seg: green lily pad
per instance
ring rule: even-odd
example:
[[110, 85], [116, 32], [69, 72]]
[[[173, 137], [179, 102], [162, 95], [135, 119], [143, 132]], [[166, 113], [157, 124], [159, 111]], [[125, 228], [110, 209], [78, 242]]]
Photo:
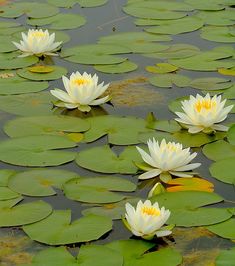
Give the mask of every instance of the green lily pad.
[[85, 120], [80, 118], [60, 115], [61, 116], [39, 116], [35, 120], [35, 116], [31, 117], [22, 117], [11, 120], [6, 123], [4, 127], [4, 131], [8, 136], [13, 137], [20, 137], [36, 135], [58, 135], [62, 136], [67, 134], [65, 133], [76, 132], [83, 132], [89, 129], [90, 127], [89, 123]]
[[149, 53], [147, 53], [143, 54], [143, 56], [160, 59], [180, 59], [190, 57], [200, 53], [200, 49], [197, 47], [192, 45], [184, 44], [176, 44], [172, 45], [167, 49], [161, 52]]
[[215, 234], [220, 236], [221, 237], [231, 239], [235, 239], [235, 219], [233, 218], [232, 218], [228, 220], [221, 223], [220, 223], [213, 225], [207, 227], [207, 229]]
[[212, 160], [216, 161], [231, 157], [235, 156], [235, 146], [234, 146], [223, 140], [221, 140], [205, 145], [203, 148], [203, 152], [205, 156]]
[[3, 53], [10, 52], [14, 51], [18, 49], [12, 42], [13, 41], [15, 41], [15, 38], [13, 38], [10, 36], [0, 36], [0, 53]]
[[233, 145], [235, 145], [235, 124], [233, 124], [229, 129], [227, 133], [227, 137], [230, 144], [231, 143]]
[[91, 126], [89, 130], [84, 134], [85, 142], [92, 142], [98, 139], [103, 136], [108, 135], [108, 142], [112, 144], [119, 145], [128, 145], [135, 144], [139, 143], [138, 136], [140, 132], [146, 133], [147, 132], [151, 132], [151, 129], [146, 129], [146, 122], [144, 119], [133, 117], [121, 117], [108, 115], [104, 116], [101, 116], [89, 118], [87, 120]]
[[94, 66], [95, 69], [101, 72], [107, 73], [114, 74], [126, 73], [131, 72], [137, 69], [138, 67], [138, 65], [130, 61], [124, 61], [123, 63], [110, 65], [98, 65]]
[[146, 133], [140, 133], [138, 137], [139, 141], [142, 143], [148, 144], [147, 143], [147, 141], [150, 139], [155, 138], [156, 141], [161, 142], [163, 138], [167, 141], [170, 142], [168, 141], [174, 142], [178, 141], [173, 137], [173, 135], [167, 132], [155, 131], [156, 132]]
[[223, 92], [223, 97], [227, 99], [235, 99], [235, 85], [232, 86], [224, 91]]
[[121, 178], [108, 176], [103, 177], [85, 178], [78, 177], [80, 178], [73, 179], [65, 183], [63, 188], [66, 197], [73, 200], [90, 203], [108, 203], [117, 202], [125, 198], [125, 196], [121, 194], [115, 192], [119, 191], [130, 192], [134, 191], [136, 188], [135, 184], [127, 180]]
[[128, 199], [121, 200], [121, 201], [109, 204], [102, 204], [102, 206], [97, 206], [86, 209], [82, 211], [83, 216], [84, 215], [93, 214], [97, 215], [110, 217], [113, 220], [117, 220], [122, 219], [123, 214], [125, 213], [125, 204], [128, 202], [133, 205], [136, 205], [140, 199], [141, 198], [126, 198]]
[[79, 2], [76, 0], [65, 0], [67, 1], [61, 0], [47, 0], [48, 3], [58, 7], [66, 8], [70, 8], [74, 6], [74, 5]]
[[196, 9], [201, 10], [205, 10], [214, 11], [221, 10], [225, 8], [225, 6], [222, 1], [207, 0], [206, 2], [202, 0], [196, 0], [198, 1], [190, 0], [185, 0], [185, 4], [186, 3], [192, 6]]
[[112, 265], [117, 266], [123, 266], [123, 259], [122, 255], [118, 252], [107, 247], [99, 245], [82, 245], [79, 250], [79, 254], [78, 254], [77, 258], [73, 257], [69, 251], [64, 247], [51, 248], [43, 250], [39, 252], [32, 258], [32, 262], [29, 264], [25, 264], [21, 266], [65, 266], [63, 265], [70, 266], [76, 266], [81, 265], [86, 266], [90, 266], [94, 265], [99, 266], [108, 266]]
[[53, 136], [48, 135], [44, 136], [30, 136], [19, 138], [17, 138], [1, 141], [0, 150], [0, 160], [7, 163], [16, 165], [27, 166], [50, 166], [63, 164], [70, 161], [74, 160], [76, 153], [67, 151], [59, 151], [56, 149], [76, 147], [76, 143], [62, 136]]
[[181, 191], [179, 192], [168, 192], [157, 195], [151, 198], [152, 203], [153, 202], [158, 202], [160, 206], [163, 206], [171, 211], [173, 210], [184, 209], [189, 209], [187, 210], [198, 208], [203, 206], [221, 202], [223, 198], [217, 194], [209, 192], [199, 191]]
[[16, 205], [18, 203], [23, 199], [21, 198], [18, 198], [10, 200], [0, 201], [0, 227], [18, 226], [22, 225], [29, 224], [39, 221], [47, 217], [52, 211], [52, 209], [50, 205], [43, 201], [36, 201], [28, 203]]
[[56, 7], [45, 3], [29, 2], [19, 2], [17, 3], [11, 3], [7, 5], [0, 8], [0, 11], [1, 17], [11, 18], [15, 18], [25, 14], [29, 17], [36, 18], [40, 18], [47, 17], [55, 15], [59, 13], [59, 9]]
[[0, 64], [0, 69], [16, 69], [26, 67], [34, 64], [38, 62], [39, 59], [35, 56], [21, 57], [17, 57], [13, 54], [11, 58], [1, 59]]
[[86, 7], [88, 8], [92, 7], [96, 7], [101, 6], [107, 3], [109, 1], [107, 0], [77, 0], [77, 1], [81, 7]]
[[156, 251], [147, 251], [153, 247], [154, 247], [154, 243], [147, 241], [130, 239], [128, 240], [121, 240], [112, 242], [105, 245], [107, 247], [120, 252], [123, 256], [125, 265], [146, 266], [152, 266], [154, 261], [160, 264], [158, 265], [165, 266], [175, 266], [180, 265], [182, 261], [182, 257], [179, 252], [174, 249], [168, 248], [162, 248]]
[[159, 25], [158, 26], [145, 29], [148, 32], [156, 34], [172, 34], [174, 35], [187, 32], [191, 32], [197, 30], [202, 27], [203, 27], [203, 20], [202, 20], [199, 18], [191, 16], [187, 16], [180, 19], [168, 20], [158, 20], [155, 25]]
[[211, 41], [219, 42], [224, 43], [234, 43], [235, 41], [235, 37], [232, 31], [233, 30], [228, 27], [224, 26], [225, 27], [219, 26], [208, 26], [203, 28], [201, 34], [200, 33], [201, 38]]
[[17, 198], [21, 195], [17, 193], [6, 187], [0, 187], [0, 201], [4, 200], [8, 200], [12, 199]]
[[232, 248], [228, 250], [222, 250], [218, 256], [217, 255], [215, 265], [218, 266], [230, 266], [234, 264], [235, 258], [235, 247]]
[[56, 99], [48, 92], [39, 92], [37, 93], [30, 93], [18, 95], [14, 95], [0, 96], [0, 109], [8, 113], [25, 116], [30, 116], [35, 115], [33, 116], [49, 115], [53, 113], [52, 106], [52, 101]]
[[26, 28], [22, 26], [17, 26], [19, 27], [4, 28], [0, 28], [0, 35], [9, 36], [15, 37], [14, 36], [14, 34], [16, 34], [26, 30]]
[[53, 188], [62, 189], [62, 186], [65, 182], [78, 176], [77, 173], [64, 170], [42, 169], [37, 169], [21, 172], [11, 176], [9, 179], [8, 186], [14, 191], [24, 195], [31, 196], [49, 196], [57, 194]]
[[9, 178], [17, 172], [15, 170], [7, 169], [1, 169], [0, 172], [0, 187], [7, 187]]
[[155, 129], [155, 130], [167, 132], [172, 133], [179, 131], [181, 128], [177, 122], [173, 120], [156, 120], [156, 122], [155, 120], [151, 126], [148, 126], [148, 128]]
[[57, 66], [53, 66], [54, 71], [53, 72], [45, 73], [36, 73], [29, 71], [31, 70], [27, 68], [25, 69], [21, 69], [17, 71], [17, 74], [21, 77], [25, 78], [26, 79], [39, 81], [44, 80], [53, 80], [61, 78], [62, 76], [67, 74], [67, 69], [66, 69], [63, 67]]
[[163, 74], [174, 72], [179, 69], [178, 68], [178, 67], [172, 65], [167, 63], [160, 63], [156, 64], [156, 66], [148, 66], [145, 68], [148, 72], [152, 73]]
[[206, 52], [202, 52], [196, 55], [192, 56], [188, 58], [178, 59], [172, 59], [168, 62], [179, 67], [187, 70], [202, 71], [216, 71], [217, 69], [222, 67], [229, 68], [234, 66], [234, 62], [225, 60], [227, 61], [221, 60], [230, 57], [225, 51], [225, 53], [212, 51], [208, 51]]
[[205, 90], [223, 90], [228, 88], [232, 85], [229, 79], [220, 78], [214, 77], [210, 77], [208, 78], [199, 78], [195, 79], [190, 82], [189, 86], [196, 89]]
[[76, 220], [71, 223], [71, 210], [57, 210], [45, 219], [39, 222], [29, 225], [23, 227], [24, 232], [32, 239], [41, 243], [49, 245], [63, 245], [81, 242], [86, 242], [99, 239], [103, 235], [112, 229], [112, 224], [111, 219], [105, 217], [93, 215], [89, 215]]
[[0, 24], [0, 28], [8, 28], [20, 26], [20, 24], [16, 22], [12, 21], [4, 20], [2, 21], [1, 19]]
[[[108, 145], [103, 146], [99, 146], [95, 147], [79, 152], [76, 158], [76, 163], [80, 166], [87, 169], [98, 172], [105, 173], [113, 173], [128, 174], [132, 174], [136, 173], [137, 169], [133, 162], [133, 161], [137, 162], [141, 162], [141, 158], [135, 147], [129, 146], [125, 148], [121, 154], [117, 155], [110, 149]], [[92, 158], [92, 160], [89, 159]]]
[[64, 14], [60, 13], [61, 14], [57, 14], [57, 15], [44, 18], [36, 19], [29, 19], [27, 20], [27, 24], [35, 26], [38, 26], [49, 25], [48, 28], [53, 29], [59, 30], [74, 29], [82, 26], [86, 23], [86, 19], [82, 16], [78, 14], [67, 14], [69, 13]]
[[234, 156], [232, 157], [226, 158], [218, 161], [212, 164], [209, 169], [212, 176], [217, 179], [223, 182], [235, 185], [235, 178], [234, 174], [235, 168], [235, 161]]
[[[196, 16], [200, 18], [208, 25], [219, 26], [223, 26], [234, 25], [234, 17], [235, 13], [234, 10], [230, 9], [224, 9], [226, 10], [222, 10], [215, 12], [207, 11], [203, 11], [199, 12]], [[204, 4], [205, 6], [205, 3]]]
[[185, 76], [177, 74], [173, 74], [172, 73], [168, 74], [160, 74], [152, 76], [149, 80], [150, 83], [155, 86], [165, 88], [170, 88], [174, 85], [178, 86], [179, 87], [187, 87], [189, 84], [191, 80], [191, 79]]

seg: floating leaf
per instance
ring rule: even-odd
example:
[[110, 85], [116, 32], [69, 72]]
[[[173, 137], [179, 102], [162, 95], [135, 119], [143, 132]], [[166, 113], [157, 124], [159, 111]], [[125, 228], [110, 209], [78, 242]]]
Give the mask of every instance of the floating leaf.
[[44, 73], [34, 72], [31, 71], [30, 68], [22, 69], [18, 70], [17, 73], [20, 76], [27, 79], [32, 80], [40, 81], [41, 80], [53, 80], [61, 78], [62, 76], [67, 74], [67, 69], [64, 68], [59, 66], [51, 66], [54, 70], [51, 72]]
[[124, 258], [124, 265], [147, 266], [152, 266], [154, 261], [160, 264], [158, 265], [165, 266], [173, 266], [180, 265], [182, 261], [182, 257], [175, 249], [167, 248], [162, 248], [156, 251], [148, 252], [148, 250], [154, 247], [154, 243], [147, 241], [130, 239], [128, 240], [121, 240], [112, 242], [105, 245], [106, 246], [121, 253]]
[[107, 3], [109, 1], [107, 0], [77, 0], [77, 1], [80, 5], [82, 7], [94, 7], [101, 6]]
[[150, 83], [155, 86], [165, 88], [170, 88], [174, 85], [178, 86], [179, 87], [187, 87], [189, 84], [191, 80], [187, 77], [182, 75], [176, 74], [157, 74], [159, 75], [152, 76], [149, 80]]
[[0, 28], [8, 28], [20, 26], [20, 24], [16, 22], [12, 21], [4, 20], [3, 22], [1, 19], [0, 24]]
[[73, 179], [64, 184], [64, 192], [66, 197], [73, 200], [90, 203], [108, 203], [117, 202], [125, 198], [125, 196], [114, 192], [121, 191], [130, 192], [136, 190], [136, 185], [129, 181], [121, 178], [108, 176], [103, 177], [85, 178], [80, 178]]
[[235, 239], [235, 219], [233, 218], [232, 218], [228, 220], [221, 223], [220, 223], [213, 225], [207, 227], [207, 229], [215, 234], [220, 236], [221, 237], [231, 239]]
[[224, 6], [222, 1], [207, 0], [206, 2], [202, 0], [196, 0], [198, 1], [190, 0], [185, 0], [185, 4], [186, 3], [192, 6], [196, 9], [201, 10], [205, 10], [214, 11], [221, 10], [225, 8], [225, 4]]
[[0, 53], [12, 52], [13, 51], [17, 50], [16, 46], [11, 42], [16, 40], [14, 39], [16, 38], [12, 38], [11, 36], [0, 36]]
[[172, 59], [168, 62], [179, 67], [187, 70], [202, 71], [216, 71], [217, 69], [222, 67], [229, 68], [234, 66], [234, 62], [230, 61], [223, 61], [222, 59], [230, 57], [225, 51], [225, 53], [212, 51], [208, 51], [206, 52], [202, 52], [199, 54], [192, 56], [188, 58], [178, 59]]
[[200, 178], [176, 178], [178, 179], [173, 179], [166, 183], [172, 186], [167, 187], [167, 191], [169, 192], [184, 191], [195, 191], [193, 190], [200, 191], [213, 192], [214, 190], [214, 185], [210, 182], [204, 179]]
[[15, 18], [25, 14], [29, 17], [36, 18], [40, 18], [52, 16], [58, 13], [59, 13], [59, 9], [56, 7], [45, 3], [29, 2], [20, 2], [16, 3], [12, 3], [6, 6], [2, 7], [0, 7], [0, 11], [1, 17], [11, 18]]
[[157, 64], [155, 65], [157, 66], [147, 66], [146, 69], [147, 71], [152, 73], [163, 74], [167, 73], [174, 72], [179, 68], [175, 66], [167, 63], [159, 63]]
[[99, 266], [107, 266], [111, 265], [118, 266], [123, 266], [123, 259], [122, 255], [118, 252], [111, 249], [107, 247], [99, 245], [82, 245], [79, 249], [79, 253], [77, 258], [73, 257], [69, 251], [64, 247], [51, 248], [43, 250], [37, 253], [33, 258], [31, 263], [23, 266], [42, 266], [40, 265], [49, 266], [60, 266], [64, 265], [69, 266], [74, 266], [79, 265], [90, 266], [94, 265]]
[[82, 26], [86, 23], [86, 19], [82, 16], [78, 14], [70, 14], [66, 13], [66, 14], [61, 13], [53, 16], [45, 17], [47, 18], [33, 19], [29, 19], [27, 20], [27, 24], [35, 26], [41, 26], [50, 24], [47, 28], [59, 30], [74, 29]]
[[223, 159], [235, 156], [235, 146], [234, 146], [223, 140], [221, 140], [205, 145], [203, 148], [203, 154], [211, 160], [217, 161]]
[[59, 135], [63, 136], [70, 132], [83, 132], [89, 129], [90, 125], [86, 120], [80, 118], [74, 117], [64, 116], [37, 116], [37, 119], [35, 119], [35, 116], [31, 117], [22, 117], [11, 120], [5, 125], [4, 130], [7, 135], [11, 137], [20, 137], [36, 135]]
[[[159, 130], [160, 131], [169, 132], [171, 133], [179, 131], [181, 128], [178, 123], [174, 120], [158, 120], [154, 121], [152, 125], [148, 125], [147, 127], [153, 129]], [[159, 132], [154, 132], [157, 133], [161, 133]]]
[[9, 178], [10, 177], [16, 173], [16, 171], [8, 169], [1, 169], [0, 172], [0, 187], [7, 187]]
[[36, 201], [28, 203], [16, 205], [18, 203], [23, 199], [21, 198], [18, 198], [10, 200], [0, 201], [0, 227], [19, 226], [21, 225], [33, 223], [41, 220], [47, 217], [52, 211], [52, 209], [50, 205], [43, 201]]
[[55, 188], [62, 189], [62, 186], [65, 182], [78, 176], [75, 172], [65, 171], [67, 170], [39, 169], [34, 169], [36, 170], [31, 170], [23, 172], [18, 173], [10, 177], [8, 185], [12, 190], [24, 195], [31, 196], [50, 196], [56, 194]]
[[107, 204], [102, 204], [102, 206], [98, 206], [89, 208], [82, 211], [82, 214], [85, 215], [92, 214], [110, 217], [113, 220], [120, 220], [125, 212], [125, 204], [128, 202], [133, 205], [136, 205], [140, 199], [141, 198], [128, 198], [126, 199], [115, 203]]
[[223, 75], [235, 76], [235, 67], [227, 69], [225, 68], [220, 68], [218, 69], [218, 73], [222, 74]]
[[70, 8], [74, 6], [77, 3], [79, 2], [76, 0], [65, 0], [67, 1], [61, 0], [47, 0], [48, 3], [58, 7]]
[[32, 136], [17, 138], [1, 141], [0, 150], [0, 160], [4, 162], [16, 165], [27, 166], [50, 166], [63, 164], [70, 161], [74, 160], [75, 156], [75, 152], [61, 151], [57, 151], [56, 149], [76, 147], [76, 143], [73, 142], [65, 137], [61, 136], [47, 136]]
[[226, 158], [218, 161], [212, 164], [209, 169], [212, 176], [221, 181], [227, 183], [235, 185], [235, 178], [234, 174], [235, 170], [235, 161], [234, 156], [232, 157]]
[[110, 65], [98, 65], [94, 66], [95, 69], [101, 72], [113, 74], [117, 74], [130, 72], [135, 70], [139, 67], [136, 64], [130, 61], [124, 61], [123, 63]]
[[190, 57], [194, 55], [199, 54], [200, 50], [198, 47], [192, 45], [184, 44], [173, 44], [175, 45], [171, 45], [170, 48], [167, 49], [161, 52], [150, 53], [146, 53], [142, 55], [150, 58], [165, 59], [165, 58], [170, 59], [180, 59]]
[[229, 99], [235, 99], [235, 85], [232, 86], [224, 91], [223, 94], [224, 98]]
[[220, 78], [214, 77], [210, 77], [208, 78], [199, 78], [195, 79], [190, 82], [189, 86], [196, 89], [205, 90], [223, 90], [228, 88], [232, 85], [229, 79]]
[[104, 116], [101, 116], [89, 118], [88, 117], [87, 121], [91, 126], [89, 130], [85, 134], [85, 142], [92, 142], [105, 135], [108, 135], [108, 142], [112, 144], [119, 145], [128, 145], [135, 144], [139, 143], [138, 134], [141, 132], [145, 133], [146, 132], [151, 132], [151, 129], [146, 129], [146, 122], [144, 119], [133, 117], [121, 117], [115, 116], [108, 115]]
[[17, 56], [13, 54], [11, 57], [12, 58], [1, 59], [0, 64], [0, 69], [16, 69], [26, 67], [34, 64], [38, 62], [39, 59], [35, 56], [21, 57], [15, 57]]
[[35, 73], [49, 73], [54, 71], [54, 67], [50, 66], [42, 65], [36, 65], [27, 69], [30, 70], [28, 71]]
[[228, 250], [222, 250], [218, 256], [217, 255], [215, 265], [218, 266], [232, 266], [234, 264], [235, 258], [235, 247], [232, 248]]
[[0, 96], [0, 109], [6, 112], [18, 115], [27, 116], [32, 116], [32, 115], [36, 116], [47, 115], [52, 114], [53, 110], [52, 109], [52, 101], [56, 99], [48, 92], [41, 92], [37, 93], [30, 93], [19, 95]]
[[235, 145], [235, 124], [233, 124], [229, 129], [227, 133], [227, 137], [230, 144], [231, 143], [233, 145]]
[[156, 34], [172, 34], [174, 35], [187, 32], [191, 32], [203, 27], [203, 21], [199, 18], [191, 16], [187, 16], [180, 19], [168, 20], [158, 20], [155, 25], [159, 25], [158, 26], [145, 29], [148, 32]]
[[[130, 146], [125, 148], [120, 155], [116, 155], [109, 147], [110, 146], [104, 145], [106, 146], [101, 146], [95, 147], [79, 152], [76, 158], [76, 163], [80, 166], [87, 169], [98, 172], [105, 173], [115, 173], [128, 174], [132, 174], [136, 173], [137, 169], [133, 162], [134, 161], [136, 162], [141, 161], [140, 155], [138, 153], [135, 147]], [[92, 158], [92, 160], [89, 159]]]
[[[232, 29], [228, 28], [230, 27], [225, 27], [219, 26], [221, 27], [212, 26], [208, 26], [203, 28], [201, 34], [200, 33], [201, 38], [211, 41], [226, 43], [234, 43], [235, 41], [235, 37], [232, 32]], [[224, 66], [225, 68], [227, 67], [225, 66]], [[221, 67], [223, 67], [222, 65]], [[231, 65], [230, 67], [232, 67]], [[228, 67], [229, 69], [229, 66]]]
[[19, 194], [6, 187], [0, 187], [0, 201], [4, 200], [8, 200], [12, 199], [17, 198], [20, 196]]
[[39, 222], [29, 225], [23, 227], [24, 232], [32, 239], [41, 243], [49, 245], [63, 245], [81, 242], [86, 242], [99, 239], [103, 235], [112, 229], [112, 223], [110, 219], [106, 217], [91, 215], [86, 216], [74, 221], [71, 223], [71, 210], [57, 210], [45, 219]]

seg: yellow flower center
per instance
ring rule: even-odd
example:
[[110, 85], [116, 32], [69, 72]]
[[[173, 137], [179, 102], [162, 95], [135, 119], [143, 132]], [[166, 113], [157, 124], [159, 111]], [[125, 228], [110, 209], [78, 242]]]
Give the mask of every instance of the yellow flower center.
[[91, 83], [91, 81], [87, 79], [81, 78], [76, 79], [72, 80], [72, 82], [74, 85], [78, 85], [78, 86], [82, 85], [86, 85]]
[[199, 112], [201, 112], [202, 109], [206, 109], [207, 111], [210, 110], [216, 106], [216, 101], [212, 101], [211, 99], [204, 99], [202, 100], [198, 100], [195, 104], [194, 106], [196, 111]]
[[160, 210], [157, 209], [153, 207], [151, 207], [143, 206], [141, 210], [143, 214], [146, 214], [152, 216], [159, 216], [161, 214]]
[[171, 143], [167, 143], [167, 144], [163, 146], [162, 144], [161, 147], [161, 151], [168, 150], [170, 152], [177, 152], [179, 149], [177, 146]]
[[41, 31], [33, 31], [35, 32], [31, 32], [29, 36], [29, 38], [41, 38], [46, 36], [46, 33]]

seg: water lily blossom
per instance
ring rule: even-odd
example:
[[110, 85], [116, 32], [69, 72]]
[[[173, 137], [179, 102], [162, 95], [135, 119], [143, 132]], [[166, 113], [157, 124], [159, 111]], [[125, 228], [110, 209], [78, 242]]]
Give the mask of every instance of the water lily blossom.
[[91, 106], [100, 105], [104, 103], [109, 101], [111, 98], [109, 95], [99, 98], [108, 88], [109, 84], [105, 85], [104, 86], [104, 82], [98, 85], [98, 76], [95, 74], [93, 77], [85, 72], [82, 74], [78, 73], [80, 72], [76, 72], [71, 74], [70, 79], [64, 76], [62, 77], [64, 85], [66, 92], [59, 89], [55, 89], [50, 91], [52, 95], [53, 95], [60, 100], [54, 103], [57, 107], [65, 107], [71, 109], [77, 108], [83, 112], [88, 112], [91, 110]]
[[156, 201], [153, 205], [149, 199], [144, 202], [140, 200], [137, 205], [136, 209], [130, 204], [126, 202], [125, 209], [126, 207], [125, 219], [123, 216], [123, 221], [126, 227], [136, 236], [142, 237], [147, 240], [151, 240], [154, 236], [161, 237], [169, 235], [172, 233], [172, 229], [174, 225], [163, 226], [166, 222], [170, 216], [170, 211], [165, 209], [165, 207], [160, 208]]
[[232, 105], [225, 107], [226, 100], [221, 101], [221, 95], [218, 96], [216, 95], [211, 98], [209, 94], [204, 97], [198, 94], [197, 93], [196, 97], [192, 96], [187, 100], [182, 101], [182, 108], [184, 113], [180, 112], [176, 112], [176, 114], [179, 118], [174, 119], [183, 125], [187, 128], [189, 133], [197, 133], [201, 131], [207, 132], [211, 132], [215, 130], [222, 131], [227, 131], [228, 127], [218, 124], [226, 119], [228, 114], [234, 106]]
[[153, 140], [149, 139], [147, 143], [150, 154], [149, 154], [139, 147], [136, 147], [145, 163], [146, 164], [136, 164], [140, 168], [146, 172], [142, 174], [137, 178], [142, 179], [147, 179], [155, 177], [159, 175], [162, 181], [167, 182], [167, 181], [164, 177], [171, 179], [171, 175], [182, 177], [192, 177], [194, 173], [188, 172], [200, 166], [200, 163], [189, 163], [196, 157], [197, 153], [195, 152], [190, 155], [190, 148], [183, 149], [182, 144], [173, 142], [166, 143], [165, 138], [160, 143], [153, 138]]
[[37, 57], [44, 56], [51, 56], [58, 55], [54, 52], [58, 50], [62, 42], [55, 42], [55, 33], [49, 34], [48, 30], [43, 31], [42, 29], [37, 30], [31, 29], [30, 28], [26, 34], [22, 32], [21, 34], [23, 39], [19, 42], [21, 43], [13, 42], [13, 43], [21, 52], [22, 50], [22, 55], [20, 55], [20, 57], [24, 57], [34, 55], [39, 56]]

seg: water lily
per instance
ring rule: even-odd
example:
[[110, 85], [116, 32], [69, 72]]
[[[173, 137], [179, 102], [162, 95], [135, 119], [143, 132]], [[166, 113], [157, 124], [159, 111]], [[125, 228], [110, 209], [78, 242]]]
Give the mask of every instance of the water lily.
[[105, 85], [104, 86], [104, 82], [98, 85], [98, 78], [96, 74], [92, 76], [86, 73], [81, 74], [78, 72], [74, 72], [76, 73], [72, 73], [69, 79], [64, 76], [62, 77], [64, 85], [66, 92], [59, 89], [55, 89], [50, 91], [52, 95], [53, 95], [60, 100], [54, 103], [56, 106], [63, 107], [70, 109], [78, 108], [80, 111], [87, 112], [91, 110], [91, 106], [100, 105], [110, 100], [110, 96], [106, 96], [99, 98], [108, 88], [109, 84]]
[[207, 132], [211, 132], [215, 130], [222, 131], [227, 131], [228, 127], [218, 124], [226, 119], [228, 114], [234, 106], [232, 105], [225, 107], [226, 100], [221, 101], [221, 95], [219, 96], [216, 95], [211, 98], [209, 94], [204, 97], [198, 94], [197, 93], [196, 97], [192, 96], [187, 100], [182, 101], [182, 108], [184, 113], [180, 112], [176, 112], [176, 114], [179, 118], [174, 119], [183, 125], [187, 128], [189, 133], [197, 133], [201, 131]]
[[165, 139], [162, 140], [160, 144], [153, 137], [153, 140], [149, 139], [147, 143], [150, 154], [149, 154], [139, 147], [137, 149], [145, 163], [146, 164], [136, 164], [140, 168], [146, 172], [139, 176], [139, 179], [147, 179], [155, 177], [159, 175], [163, 182], [167, 182], [166, 178], [167, 179], [171, 179], [171, 175], [182, 177], [190, 177], [194, 176], [192, 172], [188, 172], [200, 166], [200, 163], [189, 163], [196, 157], [197, 153], [195, 152], [191, 154], [190, 152], [190, 148], [183, 149], [182, 144], [173, 142], [166, 143]]
[[150, 197], [161, 194], [166, 192], [166, 190], [164, 186], [159, 182], [157, 182], [149, 192], [148, 194], [148, 198], [152, 198]]
[[58, 50], [62, 42], [55, 42], [55, 33], [49, 34], [48, 30], [43, 31], [42, 29], [37, 30], [31, 29], [29, 29], [27, 34], [23, 33], [24, 32], [21, 33], [23, 41], [21, 39], [20, 43], [14, 42], [13, 43], [17, 48], [23, 52], [23, 54], [19, 57], [24, 57], [32, 55], [35, 55], [39, 57], [43, 55], [45, 56], [48, 55], [56, 55], [58, 54], [54, 53], [57, 49]]
[[152, 205], [151, 201], [147, 199], [144, 203], [140, 200], [137, 205], [136, 210], [132, 205], [127, 202], [125, 206], [126, 210], [125, 218], [122, 219], [126, 227], [136, 236], [138, 236], [148, 240], [151, 240], [154, 236], [161, 237], [169, 235], [172, 233], [172, 229], [174, 225], [163, 226], [166, 222], [170, 216], [170, 211], [165, 209], [165, 207], [159, 208], [157, 201]]

